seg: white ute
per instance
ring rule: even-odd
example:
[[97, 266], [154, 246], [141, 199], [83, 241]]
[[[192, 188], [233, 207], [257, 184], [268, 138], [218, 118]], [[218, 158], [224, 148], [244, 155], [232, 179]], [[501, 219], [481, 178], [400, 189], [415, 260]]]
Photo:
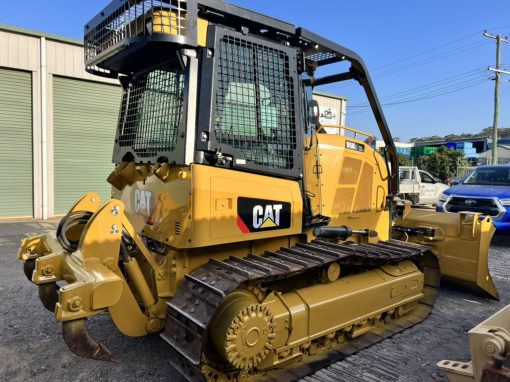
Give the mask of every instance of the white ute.
[[420, 170], [415, 166], [401, 166], [399, 170], [400, 186], [400, 193], [404, 199], [412, 201], [415, 204], [435, 204], [445, 189], [449, 188], [447, 185], [439, 182], [430, 174], [426, 171]]

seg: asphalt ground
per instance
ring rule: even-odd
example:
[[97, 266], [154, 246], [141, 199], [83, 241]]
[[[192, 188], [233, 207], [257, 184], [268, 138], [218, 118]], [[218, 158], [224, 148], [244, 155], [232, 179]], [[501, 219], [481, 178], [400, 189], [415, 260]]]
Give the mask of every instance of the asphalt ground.
[[[61, 327], [50, 312], [46, 311], [38, 299], [36, 287], [26, 279], [16, 255], [20, 239], [29, 234], [55, 231], [56, 222], [31, 222], [2, 222], [0, 226], [0, 381], [141, 381], [168, 381], [177, 382], [185, 381], [169, 363], [167, 344], [157, 335], [135, 338], [125, 337], [118, 332], [108, 314], [102, 314], [89, 320], [89, 333], [98, 341], [102, 343], [121, 361], [117, 364], [79, 358], [69, 351], [61, 335]], [[436, 369], [435, 364], [442, 359], [469, 360], [467, 331], [490, 315], [510, 303], [510, 268], [507, 264], [510, 257], [510, 237], [496, 237], [491, 245], [489, 262], [494, 281], [500, 292], [501, 301], [490, 300], [457, 290], [442, 288], [433, 313], [423, 323], [396, 335], [304, 379], [306, 381], [374, 381], [446, 381], [444, 374]]]

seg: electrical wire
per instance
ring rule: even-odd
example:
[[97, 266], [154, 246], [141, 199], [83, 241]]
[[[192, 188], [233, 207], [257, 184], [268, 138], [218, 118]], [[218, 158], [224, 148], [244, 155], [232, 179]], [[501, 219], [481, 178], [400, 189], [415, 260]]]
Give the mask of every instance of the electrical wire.
[[491, 41], [487, 40], [466, 45], [462, 47], [453, 50], [447, 53], [441, 53], [431, 57], [402, 66], [389, 70], [385, 71], [381, 73], [374, 73], [374, 78], [381, 78], [408, 70], [416, 68], [433, 62], [439, 61], [452, 56], [469, 51], [475, 48], [491, 43]]
[[[462, 86], [457, 86], [447, 90], [438, 93], [426, 95], [408, 99], [397, 101], [385, 103], [381, 103], [381, 107], [382, 106], [388, 107], [408, 103], [415, 102], [429, 99], [449, 94], [456, 92], [484, 83], [488, 81], [488, 79], [484, 79], [473, 82], [473, 80], [469, 83]], [[352, 112], [354, 113], [348, 113], [350, 117], [370, 112], [372, 110], [366, 109], [368, 110], [363, 110]]]
[[[483, 46], [490, 43], [491, 40], [475, 41], [441, 53], [412, 62], [389, 69], [385, 69], [414, 59], [428, 53], [437, 51], [457, 43], [471, 38], [477, 35], [481, 35], [482, 31], [478, 31], [464, 36], [418, 53], [395, 61], [375, 68], [371, 70], [372, 78], [380, 78], [384, 77], [412, 69], [459, 54], [469, 51], [475, 48]], [[347, 84], [340, 83], [327, 85], [322, 88], [329, 90], [345, 86]], [[504, 28], [508, 26], [502, 26], [504, 27], [492, 28], [493, 29]]]
[[[381, 98], [381, 105], [388, 107], [408, 103], [420, 101], [442, 96], [470, 88], [486, 82], [491, 79], [490, 73], [486, 72], [488, 66], [484, 66], [451, 76], [445, 79], [439, 80], [406, 90], [401, 91]], [[473, 38], [475, 36], [480, 35], [485, 31], [481, 30], [464, 36], [428, 49], [418, 53], [372, 69], [373, 78], [381, 78], [429, 64], [456, 55], [460, 54], [491, 43], [491, 40], [475, 41], [469, 42], [453, 49], [441, 52], [445, 48]], [[370, 112], [370, 104], [359, 104], [357, 105], [349, 105], [348, 109], [355, 108], [361, 109], [348, 114], [353, 116]], [[348, 83], [338, 83], [322, 86], [328, 90], [348, 85]], [[510, 27], [510, 25], [488, 28], [492, 30], [503, 30]], [[418, 59], [416, 59], [434, 52], [440, 52], [436, 54]], [[502, 65], [502, 68], [510, 67], [510, 65]]]
[[[401, 91], [390, 95], [381, 97], [381, 100], [386, 101], [396, 98], [413, 95], [415, 93], [419, 94], [424, 92], [424, 91], [436, 88], [440, 88], [444, 86], [449, 84], [454, 85], [461, 83], [468, 78], [479, 78], [483, 73], [487, 73], [486, 71], [486, 67], [479, 67], [474, 69], [455, 75], [448, 77], [449, 78], [439, 80], [406, 90]], [[370, 105], [366, 104], [359, 105], [353, 104], [355, 105], [349, 105], [349, 107], [367, 107]], [[483, 78], [487, 78], [484, 75]]]
[[462, 90], [475, 86], [482, 83], [487, 82], [487, 79], [483, 79], [475, 82], [471, 81], [471, 82], [465, 85], [461, 86], [457, 86], [453, 88], [436, 94], [426, 95], [410, 99], [399, 101], [384, 103], [383, 106], [389, 106], [419, 101], [437, 97], [444, 95], [453, 93]]
[[372, 70], [376, 71], [402, 62], [408, 61], [415, 58], [423, 55], [430, 52], [435, 51], [444, 47], [449, 46], [458, 42], [465, 40], [481, 33], [482, 32], [475, 32], [470, 34], [463, 37], [458, 38], [449, 42], [445, 43], [435, 47], [427, 49], [421, 52], [404, 58], [384, 65], [377, 67]]
[[[454, 75], [447, 78], [424, 84], [417, 87], [391, 94], [391, 95], [381, 97], [381, 102], [386, 102], [390, 100], [417, 95], [422, 96], [428, 94], [433, 94], [436, 92], [446, 90], [477, 80], [481, 79], [485, 80], [489, 78], [490, 74], [486, 71], [485, 67], [480, 67], [475, 69]], [[371, 106], [367, 103], [363, 104], [357, 104], [349, 105], [349, 107], [357, 107], [361, 108]]]

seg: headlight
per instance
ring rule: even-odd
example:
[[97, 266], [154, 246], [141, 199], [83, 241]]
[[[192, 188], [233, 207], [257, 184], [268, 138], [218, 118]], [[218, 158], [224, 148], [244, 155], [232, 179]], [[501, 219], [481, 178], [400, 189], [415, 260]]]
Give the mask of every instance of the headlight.
[[444, 194], [441, 194], [438, 200], [441, 202], [445, 202], [449, 199], [449, 195], [442, 193]]
[[501, 204], [504, 206], [510, 206], [510, 199], [500, 199]]

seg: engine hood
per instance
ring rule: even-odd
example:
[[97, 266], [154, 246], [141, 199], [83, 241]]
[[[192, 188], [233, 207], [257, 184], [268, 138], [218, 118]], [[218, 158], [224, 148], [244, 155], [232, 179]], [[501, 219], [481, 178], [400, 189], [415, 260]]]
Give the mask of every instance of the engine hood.
[[453, 196], [485, 197], [496, 197], [501, 199], [504, 198], [510, 198], [510, 186], [498, 186], [476, 185], [469, 185], [461, 184], [448, 189], [444, 192], [446, 195]]

